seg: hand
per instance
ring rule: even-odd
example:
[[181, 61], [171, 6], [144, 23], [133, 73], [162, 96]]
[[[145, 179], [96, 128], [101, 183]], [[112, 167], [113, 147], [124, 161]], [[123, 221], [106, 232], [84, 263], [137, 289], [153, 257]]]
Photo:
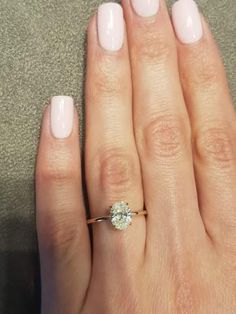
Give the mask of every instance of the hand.
[[123, 22], [122, 8], [117, 4], [104, 4], [90, 21], [88, 31], [88, 49], [86, 89], [85, 176], [91, 217], [107, 215], [108, 209], [114, 202], [123, 200], [129, 203], [130, 209], [140, 211], [146, 208], [148, 215], [134, 216], [132, 224], [124, 231], [116, 230], [109, 221], [91, 224], [93, 242], [91, 246], [82, 191], [82, 176], [77, 113], [70, 97], [53, 97], [44, 114], [36, 170], [37, 226], [40, 254], [42, 286], [42, 313], [84, 314], [103, 313], [115, 314], [136, 313], [207, 313], [236, 313], [236, 121], [223, 67], [217, 48], [207, 25], [192, 0], [180, 0], [175, 3], [172, 13], [173, 28], [165, 3], [161, 0], [159, 6], [157, 0], [123, 0], [122, 4], [126, 27]]

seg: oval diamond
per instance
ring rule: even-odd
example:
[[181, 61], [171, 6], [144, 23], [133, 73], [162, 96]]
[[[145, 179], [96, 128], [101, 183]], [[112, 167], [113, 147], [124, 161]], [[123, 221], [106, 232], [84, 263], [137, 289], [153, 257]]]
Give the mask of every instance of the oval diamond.
[[125, 229], [131, 224], [132, 220], [132, 212], [127, 203], [123, 201], [118, 202], [114, 203], [110, 209], [110, 220], [112, 224], [116, 229], [123, 230]]

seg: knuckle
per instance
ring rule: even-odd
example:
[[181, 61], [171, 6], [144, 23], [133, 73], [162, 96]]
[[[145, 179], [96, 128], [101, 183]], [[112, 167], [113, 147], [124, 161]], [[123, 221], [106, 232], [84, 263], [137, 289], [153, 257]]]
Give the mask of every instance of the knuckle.
[[45, 250], [49, 250], [49, 252], [53, 253], [57, 253], [64, 252], [70, 248], [71, 248], [78, 242], [81, 237], [82, 231], [83, 231], [82, 224], [79, 220], [74, 214], [72, 215], [68, 213], [68, 210], [61, 210], [60, 214], [52, 216], [47, 217], [47, 220], [41, 228], [40, 232], [41, 244]]
[[134, 289], [133, 284], [127, 284], [127, 279], [126, 282], [127, 288], [125, 292], [125, 298], [123, 292], [123, 290], [121, 296], [122, 296], [120, 300], [120, 304], [123, 304], [120, 313], [141, 313], [141, 310], [140, 305], [138, 292]]
[[169, 115], [165, 116], [161, 116], [152, 120], [144, 129], [144, 135], [145, 147], [147, 154], [156, 158], [178, 158], [181, 156], [185, 146], [186, 139], [187, 129], [180, 117]]
[[179, 278], [178, 281], [175, 286], [175, 304], [177, 312], [178, 313], [195, 313], [196, 308], [194, 300], [194, 293], [193, 289], [192, 284], [189, 279], [183, 278]]
[[168, 61], [175, 51], [173, 43], [169, 41], [165, 38], [163, 34], [159, 33], [156, 29], [152, 28], [147, 28], [146, 29], [147, 25], [143, 25], [141, 31], [141, 36], [139, 31], [137, 32], [134, 45], [132, 49], [134, 50], [132, 54], [135, 58], [136, 55], [137, 62], [140, 62], [140, 54], [143, 60], [151, 64], [154, 64], [160, 61]]
[[[198, 65], [194, 67], [194, 69], [191, 80], [191, 84], [196, 85], [200, 85], [207, 88], [211, 87], [218, 82], [219, 74], [219, 69], [216, 63], [215, 59], [207, 48], [202, 48], [196, 47], [191, 49], [190, 56], [190, 63], [193, 64]], [[183, 80], [185, 81], [189, 81], [189, 74], [186, 70], [184, 74], [183, 72]]]
[[181, 253], [177, 252], [180, 249], [174, 246], [173, 249], [176, 255], [171, 258], [170, 267], [170, 272], [174, 289], [174, 306], [177, 313], [196, 313], [195, 295], [194, 286], [196, 289], [196, 285], [194, 281], [195, 277], [195, 268], [191, 267], [192, 263], [192, 259], [189, 255], [189, 252], [183, 248]]
[[72, 162], [72, 156], [69, 155], [60, 151], [59, 153], [50, 154], [50, 152], [47, 156], [47, 158], [44, 162], [43, 165], [39, 166], [39, 167], [36, 173], [36, 178], [41, 181], [51, 183], [66, 183], [72, 181], [79, 176], [79, 169], [76, 164]]
[[216, 126], [218, 127], [205, 128], [200, 130], [196, 133], [195, 140], [195, 145], [197, 152], [197, 156], [202, 160], [212, 162], [217, 166], [222, 167], [229, 167], [233, 159], [235, 159], [235, 149], [234, 147], [231, 133], [228, 127], [222, 127]]
[[105, 56], [99, 56], [95, 65], [94, 66], [95, 71], [94, 76], [95, 80], [94, 85], [95, 83], [95, 88], [97, 95], [108, 96], [119, 95], [123, 90], [127, 89], [127, 86], [125, 86], [123, 77], [124, 78], [122, 61], [116, 60], [111, 56], [107, 55], [103, 55]]
[[122, 153], [121, 151], [114, 150], [105, 153], [102, 158], [101, 165], [101, 179], [102, 185], [105, 190], [109, 190], [109, 192], [122, 193], [126, 191], [131, 185], [134, 179], [135, 174], [133, 158], [126, 153]]

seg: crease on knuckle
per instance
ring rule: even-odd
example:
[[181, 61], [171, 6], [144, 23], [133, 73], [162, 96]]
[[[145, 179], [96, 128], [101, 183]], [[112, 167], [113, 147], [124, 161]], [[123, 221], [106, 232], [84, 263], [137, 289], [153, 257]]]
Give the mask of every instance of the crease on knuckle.
[[173, 284], [174, 284], [174, 304], [177, 313], [196, 313], [195, 292], [193, 288], [193, 274], [194, 272], [191, 266], [191, 261], [189, 257], [187, 252], [174, 248], [175, 254], [172, 258], [170, 272]]
[[122, 152], [118, 150], [110, 150], [103, 155], [102, 158], [100, 168], [101, 166], [100, 176], [101, 174], [101, 181], [102, 187], [110, 192], [117, 193], [122, 193], [126, 191], [131, 187], [132, 181], [134, 177], [134, 165], [133, 158]]
[[120, 94], [122, 90], [124, 90], [127, 88], [124, 83], [124, 79], [121, 78], [125, 76], [123, 74], [122, 76], [123, 66], [119, 61], [115, 60], [114, 59], [113, 57], [108, 55], [109, 56], [105, 56], [98, 58], [98, 62], [94, 65], [95, 69], [95, 73], [94, 74], [96, 91], [98, 96], [100, 95], [104, 96], [105, 95], [111, 96]]
[[158, 62], [165, 62], [169, 60], [173, 55], [175, 51], [173, 44], [166, 39], [163, 34], [162, 34], [156, 30], [149, 30], [144, 29], [142, 30], [142, 34], [140, 37], [138, 32], [135, 41], [136, 44], [130, 49], [133, 49], [133, 57], [138, 56], [136, 61], [140, 63], [140, 54], [145, 62], [147, 62], [146, 61], [152, 65], [152, 64], [156, 64]]
[[75, 243], [77, 246], [81, 238], [81, 235], [84, 230], [82, 227], [82, 222], [76, 217], [75, 213], [71, 214], [66, 210], [61, 209], [59, 213], [49, 216], [47, 220], [44, 224], [43, 230], [41, 230], [41, 242], [45, 250], [49, 251], [51, 255], [52, 254], [63, 253], [68, 250], [74, 247]]
[[197, 313], [195, 312], [194, 297], [194, 293], [192, 290], [191, 284], [186, 279], [182, 278], [183, 279], [179, 279], [178, 283], [176, 285], [176, 293], [175, 298], [177, 313], [187, 313], [191, 314], [192, 313]]
[[72, 180], [78, 176], [79, 176], [79, 170], [76, 166], [72, 161], [72, 157], [67, 154], [60, 151], [59, 153], [53, 152], [55, 153], [51, 155], [49, 151], [47, 158], [44, 162], [44, 165], [39, 168], [36, 174], [37, 179], [42, 181], [51, 183], [53, 182], [58, 183], [62, 183], [62, 184], [67, 182], [74, 181]]
[[[217, 86], [217, 84], [219, 76], [219, 69], [211, 52], [205, 47], [203, 43], [201, 48], [197, 47], [191, 49], [190, 61], [192, 59], [192, 63], [196, 65], [198, 65], [194, 67], [194, 71], [191, 80], [191, 84], [196, 86], [200, 85], [203, 87], [208, 88], [212, 87]], [[185, 81], [189, 81], [189, 75], [188, 71], [185, 71], [185, 73], [182, 73], [184, 82]]]
[[144, 129], [144, 140], [145, 144], [144, 146], [148, 155], [153, 156], [158, 159], [163, 158], [180, 158], [183, 152], [185, 139], [184, 140], [186, 130], [184, 124], [180, 118], [170, 115], [165, 116], [161, 116], [152, 120]]
[[235, 160], [235, 150], [231, 134], [227, 127], [222, 127], [216, 126], [218, 127], [205, 128], [198, 130], [195, 136], [195, 144], [197, 156], [199, 160], [211, 163], [215, 166], [221, 168], [228, 168], [231, 166], [232, 160]]

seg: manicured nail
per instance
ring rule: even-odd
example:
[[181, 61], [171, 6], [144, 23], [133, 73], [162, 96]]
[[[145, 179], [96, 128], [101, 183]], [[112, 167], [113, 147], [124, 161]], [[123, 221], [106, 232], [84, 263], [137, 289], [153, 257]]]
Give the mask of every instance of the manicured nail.
[[159, 0], [132, 0], [132, 4], [133, 8], [137, 14], [143, 17], [147, 17], [151, 16], [156, 15], [159, 9]]
[[70, 134], [72, 130], [73, 126], [74, 112], [74, 103], [72, 98], [68, 96], [54, 96], [51, 100], [51, 127], [52, 133], [55, 137], [60, 139], [67, 138]]
[[202, 38], [203, 31], [200, 14], [196, 3], [192, 0], [179, 0], [172, 6], [172, 17], [175, 30], [177, 36], [182, 43], [189, 44], [193, 43]]
[[99, 6], [98, 11], [97, 21], [98, 27], [98, 34], [100, 45], [105, 49], [109, 51], [118, 51], [122, 47], [124, 40], [124, 26], [123, 9], [119, 4], [115, 3], [106, 3]]

